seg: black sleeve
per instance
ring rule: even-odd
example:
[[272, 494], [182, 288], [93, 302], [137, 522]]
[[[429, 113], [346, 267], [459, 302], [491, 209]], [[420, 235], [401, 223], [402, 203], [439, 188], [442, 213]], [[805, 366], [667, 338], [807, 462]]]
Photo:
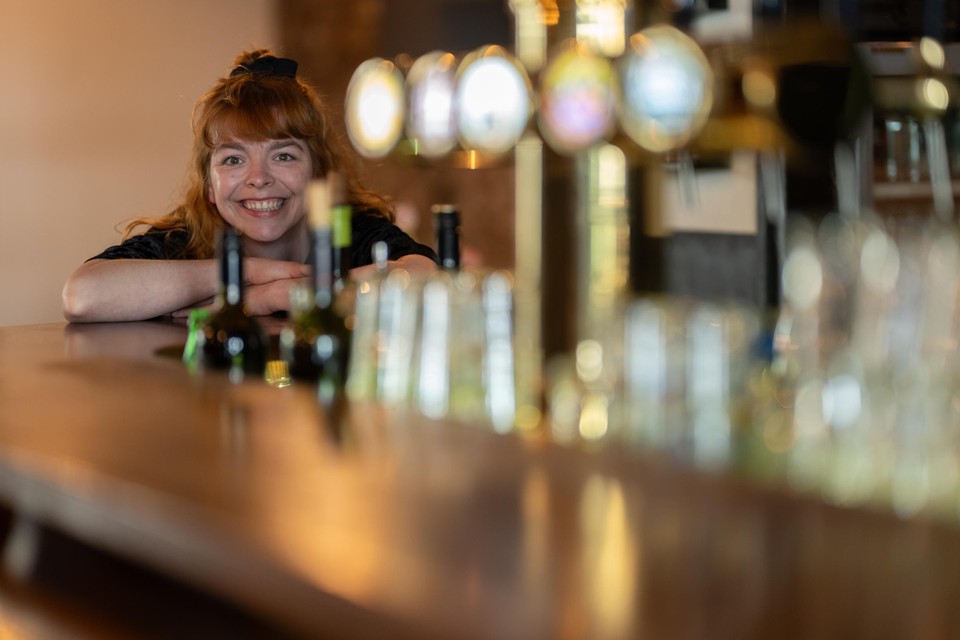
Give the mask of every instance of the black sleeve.
[[427, 257], [435, 262], [439, 259], [433, 249], [414, 240], [405, 232], [375, 211], [364, 210], [354, 213], [352, 217], [352, 252], [353, 266], [361, 266], [373, 263], [373, 247], [376, 242], [383, 241], [388, 244], [388, 259], [393, 260], [409, 255], [421, 255]]
[[122, 244], [109, 247], [99, 254], [89, 259], [154, 259], [159, 260], [183, 258], [187, 240], [187, 232], [180, 230], [164, 231], [152, 229], [141, 235], [133, 236], [125, 240]]

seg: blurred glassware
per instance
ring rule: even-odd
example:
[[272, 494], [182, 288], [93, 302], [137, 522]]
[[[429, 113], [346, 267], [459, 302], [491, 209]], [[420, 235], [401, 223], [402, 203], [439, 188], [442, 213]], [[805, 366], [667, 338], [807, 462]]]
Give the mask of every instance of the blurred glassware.
[[419, 284], [405, 269], [391, 269], [380, 285], [377, 334], [378, 339], [377, 357], [376, 398], [387, 405], [403, 405], [407, 403], [413, 379], [411, 375], [421, 308]]
[[372, 400], [376, 397], [376, 369], [378, 346], [378, 335], [375, 321], [377, 314], [379, 290], [365, 280], [358, 283], [357, 294], [357, 311], [347, 388], [348, 396], [355, 401]]
[[453, 277], [450, 301], [451, 324], [450, 329], [450, 407], [451, 415], [462, 421], [481, 423], [486, 422], [486, 385], [485, 366], [486, 355], [485, 317], [482, 299], [480, 274], [470, 270], [461, 270]]
[[357, 289], [356, 325], [348, 391], [354, 400], [371, 400], [395, 407], [410, 407], [433, 419], [449, 418], [463, 423], [486, 424], [503, 433], [511, 431], [516, 423], [516, 378], [514, 350], [513, 279], [509, 273], [498, 271], [483, 273], [470, 270], [433, 272], [426, 277], [395, 269], [376, 277], [360, 280]]
[[486, 408], [488, 417], [497, 432], [504, 433], [514, 429], [516, 413], [516, 379], [514, 337], [514, 304], [513, 299], [514, 283], [512, 275], [506, 271], [495, 271], [486, 276], [482, 282], [483, 310], [486, 337], [484, 362], [485, 366]]
[[699, 303], [690, 313], [687, 319], [686, 400], [687, 418], [684, 422], [692, 428], [688, 438], [692, 460], [700, 469], [719, 470], [731, 467], [740, 454], [744, 433], [749, 429], [750, 401], [748, 382], [756, 355], [755, 347], [760, 333], [760, 323], [756, 312], [740, 306]]
[[379, 329], [380, 290], [382, 282], [388, 273], [387, 260], [387, 244], [381, 240], [374, 245], [373, 251], [376, 268], [375, 273], [359, 280], [356, 284], [355, 291], [353, 340], [347, 385], [348, 396], [355, 400], [373, 401], [377, 396], [377, 375], [382, 339]]
[[434, 419], [446, 416], [450, 409], [451, 359], [450, 348], [451, 326], [451, 296], [453, 285], [453, 275], [443, 270], [431, 275], [423, 287], [420, 338], [419, 344], [416, 401], [420, 411], [425, 415]]
[[641, 298], [627, 307], [624, 328], [624, 381], [626, 432], [627, 441], [638, 447], [669, 450], [679, 448], [679, 437], [671, 431], [671, 425], [678, 424], [682, 417], [684, 363], [686, 358], [682, 319], [684, 311], [679, 300]]

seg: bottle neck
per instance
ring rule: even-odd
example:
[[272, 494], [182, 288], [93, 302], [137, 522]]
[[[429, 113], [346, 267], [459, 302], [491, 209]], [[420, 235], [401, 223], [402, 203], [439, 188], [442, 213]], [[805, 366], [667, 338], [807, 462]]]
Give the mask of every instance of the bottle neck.
[[333, 271], [332, 275], [336, 286], [342, 287], [344, 282], [348, 278], [352, 263], [352, 207], [348, 204], [338, 204], [331, 209], [331, 222], [332, 238], [331, 242], [333, 250], [332, 264]]
[[311, 254], [312, 282], [317, 306], [324, 308], [329, 307], [333, 302], [334, 294], [333, 290], [332, 261], [332, 230], [328, 227], [314, 229], [311, 234]]
[[458, 269], [460, 265], [460, 229], [458, 215], [454, 212], [441, 212], [436, 215], [437, 231], [437, 252], [441, 267], [445, 269]]
[[231, 228], [224, 232], [222, 239], [220, 261], [220, 271], [221, 295], [223, 304], [232, 305], [241, 305], [243, 301], [243, 267], [241, 241], [240, 236]]

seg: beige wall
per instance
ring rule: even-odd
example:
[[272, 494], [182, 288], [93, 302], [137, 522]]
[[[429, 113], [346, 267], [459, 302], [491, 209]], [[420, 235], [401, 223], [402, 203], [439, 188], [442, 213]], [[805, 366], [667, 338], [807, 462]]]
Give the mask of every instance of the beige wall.
[[77, 264], [119, 240], [118, 223], [135, 216], [163, 214], [178, 198], [183, 181], [190, 142], [189, 119], [194, 102], [230, 64], [236, 52], [251, 46], [279, 46], [273, 0], [0, 0], [0, 287], [0, 325], [61, 321], [60, 292], [64, 279]]

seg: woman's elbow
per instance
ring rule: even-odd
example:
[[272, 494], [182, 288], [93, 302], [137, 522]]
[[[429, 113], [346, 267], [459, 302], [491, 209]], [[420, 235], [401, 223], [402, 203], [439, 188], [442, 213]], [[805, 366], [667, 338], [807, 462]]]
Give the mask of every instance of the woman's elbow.
[[64, 284], [61, 294], [63, 316], [69, 322], [78, 322], [91, 321], [90, 315], [92, 306], [89, 294], [85, 292], [85, 289], [75, 276], [71, 275]]
[[396, 260], [395, 264], [411, 272], [420, 273], [428, 273], [437, 270], [437, 264], [431, 259], [425, 256], [417, 254], [411, 254], [402, 257]]

